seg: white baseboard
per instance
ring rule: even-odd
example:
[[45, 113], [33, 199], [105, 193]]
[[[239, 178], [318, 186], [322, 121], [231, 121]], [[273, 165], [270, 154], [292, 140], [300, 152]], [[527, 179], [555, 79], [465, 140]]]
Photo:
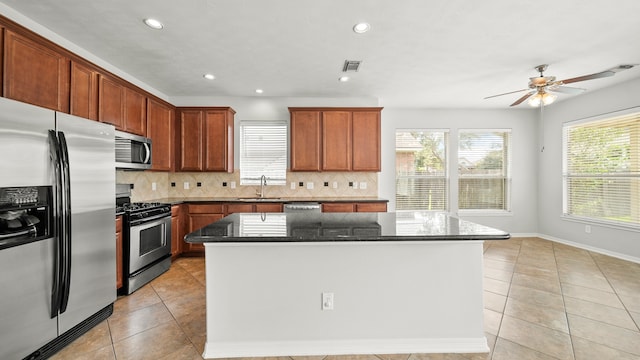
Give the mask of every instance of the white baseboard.
[[538, 237], [547, 240], [571, 246], [593, 252], [613, 257], [632, 262], [640, 264], [640, 258], [612, 251], [575, 242], [559, 238], [544, 234], [537, 234], [520, 233], [518, 234], [511, 234], [513, 238], [520, 237]]
[[604, 249], [583, 244], [559, 238], [548, 235], [543, 234], [539, 234], [539, 237], [548, 240], [579, 248], [590, 251], [609, 256], [632, 262], [640, 264], [640, 258]]
[[375, 354], [399, 354], [422, 353], [485, 353], [490, 351], [485, 337], [476, 338], [412, 339], [382, 339], [360, 340], [328, 340], [306, 341], [280, 341], [258, 342], [207, 342], [204, 349], [203, 358], [207, 359], [218, 358], [249, 357], [303, 356], [326, 355], [352, 355]]

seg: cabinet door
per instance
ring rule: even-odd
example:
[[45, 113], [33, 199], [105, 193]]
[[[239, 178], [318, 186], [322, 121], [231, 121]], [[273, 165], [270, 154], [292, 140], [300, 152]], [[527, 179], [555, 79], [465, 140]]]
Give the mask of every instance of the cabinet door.
[[146, 97], [137, 91], [124, 87], [124, 121], [125, 131], [142, 136], [146, 136]]
[[352, 203], [323, 203], [322, 206], [322, 211], [325, 212], [354, 212], [355, 208], [354, 204]]
[[202, 149], [203, 119], [203, 112], [198, 110], [185, 110], [179, 112], [180, 138], [180, 164], [179, 169], [182, 171], [203, 171]]
[[212, 204], [208, 204], [188, 204], [188, 210], [189, 214], [224, 214], [224, 205], [220, 203]]
[[152, 139], [152, 166], [151, 170], [168, 171], [173, 170], [173, 158], [174, 150], [173, 146], [174, 132], [173, 126], [174, 118], [174, 110], [167, 106], [152, 99], [148, 99], [147, 106], [147, 136]]
[[291, 111], [290, 136], [290, 171], [320, 171], [321, 143], [320, 139], [321, 135], [320, 111]]
[[183, 213], [181, 205], [173, 205], [172, 208], [171, 228], [172, 232], [171, 239], [171, 254], [174, 259], [176, 257], [182, 253], [182, 247], [184, 234], [183, 223]]
[[352, 133], [353, 145], [352, 170], [357, 171], [364, 171], [377, 172], [381, 171], [381, 157], [380, 146], [381, 136], [380, 111], [354, 111], [352, 117]]
[[78, 62], [72, 61], [71, 64], [70, 102], [70, 114], [92, 120], [98, 120], [98, 72], [93, 69]]
[[204, 150], [205, 154], [205, 161], [204, 170], [209, 171], [218, 171], [233, 172], [234, 165], [233, 162], [233, 133], [234, 121], [232, 116], [229, 111], [223, 110], [209, 110], [205, 112], [205, 125], [204, 140], [205, 146]]
[[122, 221], [122, 216], [117, 216], [116, 219], [116, 280], [116, 288], [118, 289], [122, 287], [123, 283], [123, 244]]
[[[192, 232], [223, 218], [225, 216], [222, 214], [189, 214], [189, 231]], [[204, 253], [204, 244], [195, 244], [183, 242], [183, 251], [189, 253], [193, 254], [197, 254]]]
[[4, 67], [3, 92], [5, 97], [51, 109], [67, 113], [69, 112], [69, 96], [70, 60], [54, 49], [17, 34], [9, 30], [5, 30], [4, 49]]
[[352, 123], [351, 112], [347, 111], [326, 111], [322, 113], [322, 147], [323, 151], [322, 170], [327, 171], [346, 171], [351, 170], [352, 146], [351, 140], [352, 138], [351, 133]]
[[371, 202], [367, 203], [357, 203], [356, 206], [356, 211], [359, 212], [387, 212], [387, 206], [386, 202]]
[[119, 130], [124, 130], [124, 86], [113, 80], [107, 77], [100, 75], [99, 80], [98, 114], [98, 121], [114, 125]]

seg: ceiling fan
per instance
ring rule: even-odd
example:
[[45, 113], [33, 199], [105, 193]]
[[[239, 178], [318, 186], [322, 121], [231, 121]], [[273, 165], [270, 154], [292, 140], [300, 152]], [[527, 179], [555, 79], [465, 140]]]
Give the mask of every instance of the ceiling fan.
[[534, 107], [549, 105], [554, 102], [557, 96], [548, 92], [553, 92], [571, 94], [579, 94], [587, 89], [564, 86], [567, 84], [589, 80], [613, 76], [617, 72], [629, 69], [636, 65], [621, 65], [611, 69], [596, 73], [557, 81], [555, 76], [544, 76], [544, 72], [548, 67], [547, 63], [534, 67], [540, 73], [540, 77], [531, 77], [527, 87], [529, 88], [485, 97], [485, 99], [512, 94], [524, 91], [529, 91], [509, 106], [516, 106], [529, 99], [528, 103]]

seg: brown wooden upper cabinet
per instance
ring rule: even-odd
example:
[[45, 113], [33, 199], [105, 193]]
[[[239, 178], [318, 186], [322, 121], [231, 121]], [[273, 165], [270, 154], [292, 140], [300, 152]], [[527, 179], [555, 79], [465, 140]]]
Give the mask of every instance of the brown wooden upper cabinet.
[[310, 111], [300, 110], [298, 111], [291, 111], [290, 136], [290, 145], [291, 171], [320, 171], [321, 147], [321, 126], [320, 111]]
[[174, 124], [175, 112], [173, 107], [149, 98], [147, 101], [147, 114], [146, 118], [147, 124], [147, 136], [152, 139], [152, 165], [151, 170], [166, 171], [171, 171], [174, 167]]
[[70, 113], [73, 115], [93, 120], [98, 120], [98, 71], [88, 65], [75, 61], [71, 61], [70, 104]]
[[373, 108], [289, 108], [291, 116], [290, 135], [291, 171], [360, 171], [377, 172], [381, 171], [380, 153], [381, 129], [381, 107]]
[[322, 149], [323, 147], [322, 168], [323, 171], [347, 171], [352, 170], [352, 112], [348, 111], [322, 111]]
[[130, 88], [126, 87], [124, 89], [124, 123], [125, 131], [142, 136], [147, 136], [147, 126], [146, 97], [142, 94]]
[[69, 95], [70, 61], [62, 52], [56, 50], [54, 45], [38, 40], [26, 37], [5, 28], [4, 49], [3, 95], [8, 98], [63, 112], [69, 112]]
[[178, 170], [183, 171], [204, 171], [227, 172], [232, 173], [234, 169], [233, 147], [234, 127], [234, 117], [235, 111], [229, 107], [209, 107], [207, 108], [178, 108], [177, 112], [180, 144], [178, 157], [179, 161]]
[[146, 96], [115, 79], [103, 74], [99, 74], [98, 116], [99, 121], [114, 125], [116, 129], [143, 136], [146, 136]]
[[125, 87], [117, 81], [101, 74], [99, 77], [98, 120], [102, 122], [114, 125], [116, 129], [124, 131], [125, 130], [124, 121], [124, 106], [125, 102], [124, 97], [124, 91]]

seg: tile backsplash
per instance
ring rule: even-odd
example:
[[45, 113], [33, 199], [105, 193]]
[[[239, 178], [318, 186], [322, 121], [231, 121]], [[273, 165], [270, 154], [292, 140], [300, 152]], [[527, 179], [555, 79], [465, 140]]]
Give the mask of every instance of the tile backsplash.
[[[230, 174], [226, 173], [204, 173], [198, 172], [186, 173], [182, 172], [174, 173], [143, 171], [116, 171], [116, 183], [130, 183], [135, 185], [132, 191], [132, 201], [147, 201], [169, 197], [190, 198], [196, 198], [209, 197], [213, 198], [236, 197], [254, 197], [260, 186], [241, 186], [239, 171]], [[265, 190], [265, 197], [274, 197], [291, 198], [362, 197], [378, 197], [378, 173], [350, 172], [288, 172], [286, 186], [266, 185]]]

